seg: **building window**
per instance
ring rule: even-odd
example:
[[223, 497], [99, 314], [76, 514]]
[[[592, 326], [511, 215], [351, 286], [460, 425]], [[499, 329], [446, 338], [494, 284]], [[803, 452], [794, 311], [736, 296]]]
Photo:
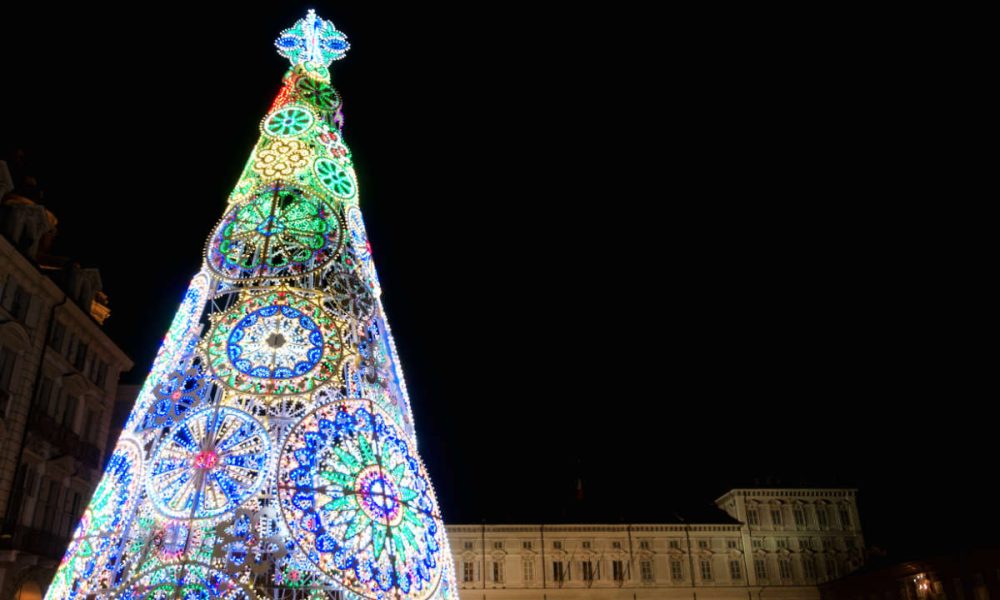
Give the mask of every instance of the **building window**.
[[669, 539], [669, 548], [672, 549], [680, 549], [680, 541], [675, 539], [671, 539], [670, 541]]
[[839, 511], [840, 518], [842, 529], [851, 529], [851, 520], [850, 513], [849, 509], [845, 508], [841, 508]]
[[83, 372], [86, 364], [88, 349], [88, 344], [81, 342], [77, 345], [73, 366], [79, 371]]
[[589, 541], [583, 541], [582, 543], [582, 547], [585, 549], [587, 549], [591, 548], [591, 542]]
[[779, 574], [782, 579], [792, 579], [792, 572], [791, 561], [788, 559], [780, 559], [779, 562]]
[[728, 549], [737, 549], [738, 547], [738, 540], [733, 539], [729, 539], [726, 541], [726, 545]]
[[553, 548], [559, 550], [557, 549], [562, 549], [562, 542], [560, 541], [554, 541], [553, 544]]
[[85, 427], [83, 434], [84, 440], [92, 444], [96, 444], [99, 433], [100, 419], [100, 415], [99, 411], [92, 409], [87, 409]]
[[50, 401], [52, 393], [53, 383], [53, 379], [43, 376], [40, 382], [37, 396], [35, 401], [37, 405], [51, 415]]
[[474, 582], [474, 562], [465, 561], [463, 564], [463, 582]]
[[41, 502], [35, 507], [35, 528], [58, 535], [60, 534], [55, 530], [56, 520], [61, 511], [58, 510], [61, 491], [61, 487], [59, 482], [49, 479], [43, 479], [42, 486]]
[[760, 538], [753, 538], [752, 541], [752, 548], [756, 550], [763, 549], [764, 545], [764, 540]]
[[70, 332], [67, 336], [67, 341], [64, 346], [62, 354], [67, 360], [71, 360], [75, 352], [78, 343], [78, 339]]
[[612, 548], [617, 549], [621, 549], [622, 546], [620, 541], [613, 541], [612, 544]]
[[788, 538], [782, 537], [778, 537], [776, 540], [776, 545], [777, 549], [787, 549], [789, 544], [788, 543]]
[[798, 528], [803, 528], [807, 526], [805, 511], [801, 508], [795, 508], [793, 512], [795, 524]]
[[493, 583], [503, 583], [504, 577], [503, 563], [499, 561], [493, 561], [492, 565]]
[[739, 560], [731, 560], [729, 563], [730, 575], [732, 580], [738, 580], [742, 579], [741, 564]]
[[838, 577], [838, 573], [837, 564], [834, 558], [827, 558], [825, 562], [826, 567], [827, 577], [831, 579]]
[[581, 561], [581, 570], [582, 576], [584, 581], [592, 582], [594, 578], [593, 562], [588, 561]]
[[560, 561], [553, 561], [553, 581], [558, 582], [562, 582], [565, 580], [564, 575], [565, 577], [564, 564]]
[[807, 579], [814, 580], [816, 577], [815, 560], [810, 556], [806, 556], [808, 557], [803, 558], [803, 568], [804, 574]]
[[836, 550], [835, 538], [823, 538], [823, 549], [828, 552], [832, 552]]
[[0, 418], [5, 417], [11, 400], [13, 396], [11, 390], [13, 378], [14, 364], [16, 357], [13, 351], [3, 346], [0, 346]]
[[820, 528], [824, 529], [828, 527], [828, 517], [825, 506], [819, 506], [816, 510], [817, 522]]
[[76, 415], [77, 403], [77, 399], [68, 395], [65, 396], [66, 400], [65, 410], [62, 414], [61, 422], [64, 427], [71, 430], [73, 429], [73, 423]]
[[623, 561], [619, 560], [613, 560], [612, 563], [612, 569], [613, 579], [616, 581], [624, 581], [624, 568]]
[[101, 360], [97, 372], [96, 382], [99, 387], [103, 388], [106, 386], [108, 370], [108, 365]]
[[31, 297], [23, 287], [16, 286], [18, 285], [12, 282], [14, 292], [10, 295], [11, 301], [9, 308], [10, 313], [19, 321], [23, 322], [25, 321], [30, 307]]
[[531, 541], [523, 541], [522, 544], [522, 548], [526, 550], [531, 550], [533, 547], [533, 542]]
[[780, 509], [772, 509], [770, 512], [772, 522], [774, 526], [780, 526], [783, 524], [782, 517], [782, 513]]
[[846, 538], [845, 537], [844, 542], [845, 547], [849, 550], [854, 550], [856, 546], [856, 540], [853, 538]]
[[66, 331], [65, 325], [61, 321], [56, 321], [52, 327], [49, 339], [49, 346], [62, 355], [62, 347], [65, 339]]
[[652, 561], [644, 560], [640, 562], [640, 569], [641, 577], [644, 582], [649, 582], [653, 581], [653, 568]]
[[754, 560], [754, 564], [755, 574], [758, 580], [766, 580], [768, 576], [767, 573], [767, 568], [766, 561], [762, 558], [758, 558]]
[[811, 542], [809, 538], [800, 538], [798, 543], [801, 550], [811, 550]]
[[35, 489], [37, 481], [37, 477], [35, 471], [31, 466], [23, 465], [22, 469], [24, 474], [23, 485], [24, 492], [27, 497], [35, 497]]
[[647, 540], [643, 540], [641, 541], [640, 542], [640, 549], [647, 550], [651, 549], [650, 548], [650, 542]]
[[712, 564], [710, 560], [700, 560], [700, 571], [702, 580], [712, 580]]
[[534, 565], [533, 561], [527, 560], [523, 562], [523, 577], [524, 581], [532, 581], [534, 577]]
[[671, 578], [674, 580], [679, 580], [683, 579], [682, 562], [678, 560], [671, 560]]
[[747, 521], [748, 525], [755, 526], [759, 526], [759, 513], [757, 509], [748, 509], [747, 514]]
[[472, 550], [473, 548], [473, 542], [469, 541], [465, 541], [464, 543], [463, 541], [463, 549], [466, 550]]
[[503, 542], [501, 541], [494, 541], [493, 544], [493, 548], [495, 549], [502, 550], [504, 546]]
[[62, 533], [63, 536], [68, 538], [71, 534], [80, 516], [79, 511], [80, 509], [81, 497], [79, 493], [73, 492], [70, 504], [67, 508], [66, 514], [64, 520], [64, 525]]
[[700, 540], [699, 539], [698, 544], [699, 549], [708, 549], [709, 547], [709, 541], [707, 540]]

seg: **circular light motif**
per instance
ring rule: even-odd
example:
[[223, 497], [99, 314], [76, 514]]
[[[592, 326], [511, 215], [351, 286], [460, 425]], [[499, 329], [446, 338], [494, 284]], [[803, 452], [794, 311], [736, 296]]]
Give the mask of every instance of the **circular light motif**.
[[322, 111], [333, 111], [340, 107], [341, 103], [341, 99], [337, 91], [330, 85], [324, 82], [305, 76], [299, 78], [295, 85], [302, 96], [313, 105]]
[[355, 477], [355, 487], [358, 504], [371, 520], [377, 522], [385, 522], [390, 525], [399, 525], [403, 515], [402, 505], [398, 500], [399, 493], [391, 478], [386, 475], [376, 464], [367, 468]]
[[208, 600], [220, 598], [226, 600], [250, 600], [254, 597], [225, 574], [207, 565], [199, 563], [183, 563], [159, 568], [145, 574], [129, 584], [116, 598], [121, 600]]
[[266, 476], [265, 470], [270, 451], [270, 443], [263, 427], [249, 414], [227, 407], [204, 409], [193, 414], [179, 425], [160, 445], [153, 459], [147, 489], [156, 507], [165, 515], [176, 518], [203, 518], [212, 517], [231, 511], [257, 491]]
[[368, 288], [355, 273], [348, 271], [331, 271], [324, 280], [324, 289], [330, 296], [332, 306], [338, 313], [362, 322], [367, 319], [375, 312], [375, 299], [371, 292]]
[[263, 121], [262, 129], [265, 134], [276, 137], [294, 137], [299, 136], [309, 131], [315, 123], [316, 119], [312, 111], [305, 106], [293, 104], [288, 104], [271, 112]]
[[210, 368], [221, 382], [241, 392], [274, 395], [308, 392], [325, 383], [339, 380], [343, 361], [351, 349], [341, 339], [342, 324], [323, 308], [304, 298], [285, 291], [280, 291], [248, 297], [218, 318], [207, 340], [207, 350]]
[[272, 305], [257, 310], [244, 317], [235, 327], [229, 337], [228, 354], [236, 369], [244, 374], [260, 378], [286, 379], [308, 373], [319, 363], [323, 353], [324, 340], [317, 324], [310, 318], [298, 310], [286, 305]]
[[278, 492], [282, 514], [289, 531], [309, 559], [327, 575], [356, 594], [383, 599], [394, 589], [409, 598], [425, 599], [435, 593], [442, 575], [443, 528], [427, 478], [420, 462], [412, 455], [404, 436], [379, 409], [367, 401], [321, 406], [303, 419], [288, 436], [281, 454], [278, 472]]
[[335, 211], [323, 201], [304, 189], [292, 185], [277, 184], [259, 189], [246, 200], [233, 207], [218, 225], [208, 244], [207, 263], [214, 272], [229, 280], [267, 278], [285, 278], [298, 277], [320, 269], [336, 256], [342, 242], [342, 225]]
[[355, 179], [351, 168], [342, 166], [335, 161], [325, 158], [318, 158], [314, 163], [314, 170], [317, 178], [323, 186], [337, 197], [347, 200], [355, 197], [356, 193]]

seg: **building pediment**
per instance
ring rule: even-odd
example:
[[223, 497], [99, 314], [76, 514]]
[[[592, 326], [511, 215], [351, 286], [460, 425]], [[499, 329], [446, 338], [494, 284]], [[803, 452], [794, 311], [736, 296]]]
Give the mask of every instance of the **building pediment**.
[[90, 394], [93, 390], [90, 383], [84, 376], [77, 372], [73, 372], [62, 376], [62, 386], [69, 394], [80, 396]]
[[0, 324], [0, 340], [6, 346], [18, 352], [27, 352], [31, 346], [30, 334], [24, 325], [17, 321], [9, 320]]

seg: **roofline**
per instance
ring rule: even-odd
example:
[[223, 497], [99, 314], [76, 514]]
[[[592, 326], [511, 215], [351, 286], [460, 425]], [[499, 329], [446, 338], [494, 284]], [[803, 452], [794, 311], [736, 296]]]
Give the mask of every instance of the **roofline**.
[[805, 492], [817, 495], [824, 494], [849, 492], [856, 495], [858, 488], [799, 488], [763, 487], [761, 488], [734, 488], [726, 492], [715, 500], [716, 504], [720, 503], [726, 498], [732, 495], [741, 495], [745, 496], [754, 495], [788, 495], [794, 493], [801, 493]]
[[527, 524], [445, 523], [446, 529], [467, 528], [477, 530], [536, 531], [545, 530], [549, 531], [572, 530], [582, 531], [671, 530], [682, 531], [689, 528], [722, 528], [738, 530], [744, 525], [739, 523], [613, 523], [541, 524], [537, 523]]

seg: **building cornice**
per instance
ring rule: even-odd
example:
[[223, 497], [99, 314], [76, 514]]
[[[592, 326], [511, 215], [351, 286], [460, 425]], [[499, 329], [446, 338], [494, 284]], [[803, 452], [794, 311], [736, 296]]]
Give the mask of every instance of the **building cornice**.
[[856, 496], [857, 488], [735, 488], [728, 491], [715, 500], [716, 505], [733, 496], [740, 496], [747, 497], [762, 496], [773, 497], [777, 496], [796, 497], [843, 497], [848, 498]]

